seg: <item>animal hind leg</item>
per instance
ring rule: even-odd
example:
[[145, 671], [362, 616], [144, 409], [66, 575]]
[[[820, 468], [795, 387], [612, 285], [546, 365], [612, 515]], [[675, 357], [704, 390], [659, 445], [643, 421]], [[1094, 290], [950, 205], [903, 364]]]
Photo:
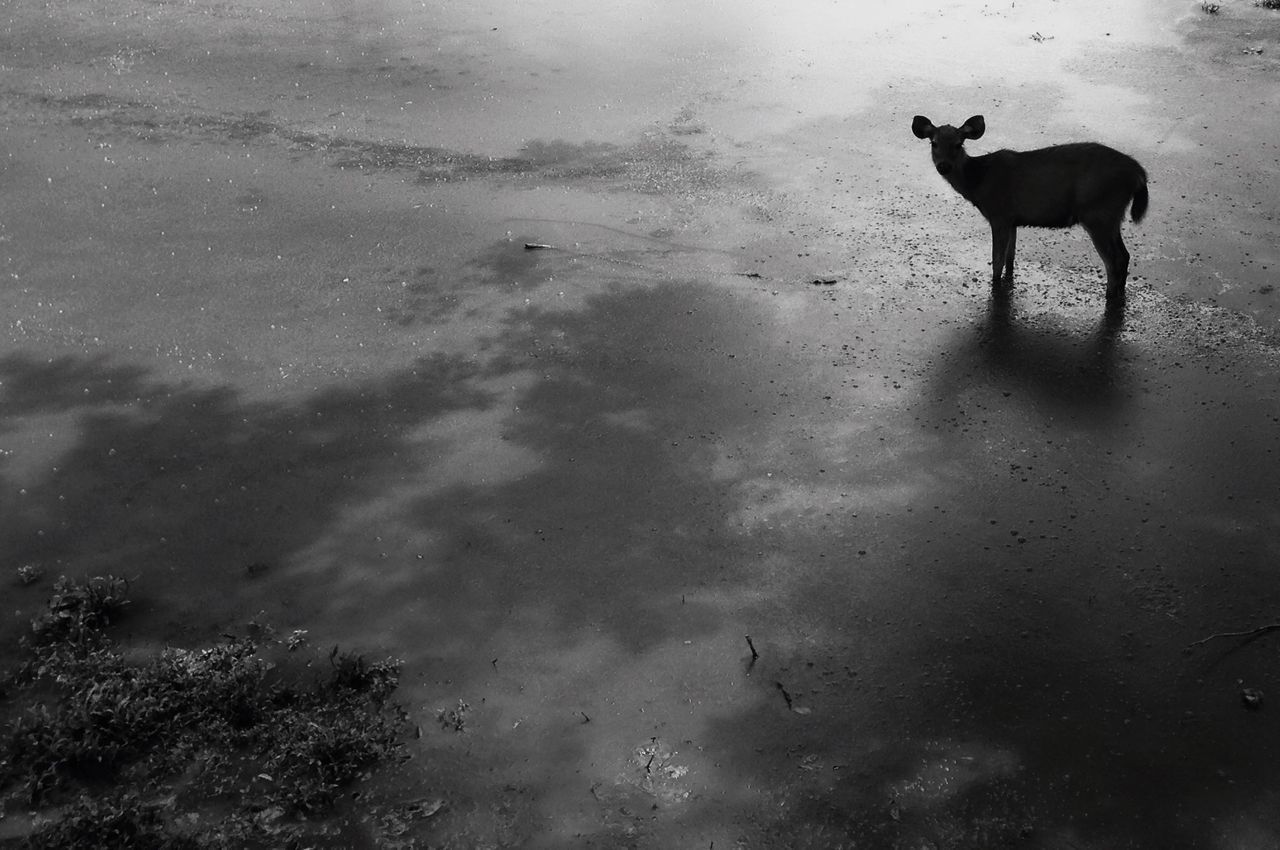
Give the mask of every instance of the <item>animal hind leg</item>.
[[1086, 225], [1086, 229], [1103, 262], [1107, 277], [1107, 300], [1122, 300], [1124, 297], [1130, 257], [1129, 252], [1125, 249], [1118, 224], [1113, 226], [1099, 227]]
[[1127, 281], [1130, 259], [1130, 255], [1125, 246], [1120, 232], [1117, 228], [1114, 238], [1113, 246], [1114, 256], [1113, 264], [1117, 274], [1118, 284], [1118, 292], [1112, 296], [1110, 284], [1108, 292], [1111, 297], [1123, 297], [1124, 289]]

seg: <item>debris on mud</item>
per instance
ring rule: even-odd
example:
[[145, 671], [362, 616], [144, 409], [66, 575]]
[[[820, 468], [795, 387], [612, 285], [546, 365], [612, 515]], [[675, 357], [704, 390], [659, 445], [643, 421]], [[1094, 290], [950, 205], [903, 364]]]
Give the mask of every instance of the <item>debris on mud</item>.
[[1191, 643], [1187, 647], [1193, 647], [1203, 645], [1217, 638], [1227, 638], [1234, 637], [1253, 638], [1274, 631], [1280, 630], [1280, 623], [1274, 623], [1261, 626], [1250, 630], [1216, 633]]
[[270, 570], [270, 565], [261, 561], [255, 561], [245, 565], [245, 575], [250, 578], [255, 578], [264, 574]]
[[800, 715], [807, 715], [811, 713], [811, 709], [803, 706], [797, 706], [792, 696], [781, 682], [775, 682], [775, 686], [782, 696], [788, 710]]
[[450, 708], [442, 708], [437, 710], [437, 721], [443, 730], [461, 733], [465, 731], [468, 714], [471, 706], [460, 698], [455, 706]]
[[36, 583], [43, 578], [44, 572], [42, 568], [35, 564], [24, 564], [18, 568], [16, 572], [19, 582], [23, 585], [28, 585]]
[[688, 798], [690, 791], [679, 781], [688, 774], [688, 767], [675, 762], [676, 751], [661, 738], [654, 737], [633, 749], [627, 781], [664, 802], [679, 802]]
[[373, 818], [373, 830], [380, 840], [379, 846], [399, 846], [392, 843], [395, 839], [400, 839], [409, 834], [420, 823], [433, 817], [446, 809], [446, 803], [443, 798], [436, 797], [421, 799], [395, 806], [384, 812], [376, 813]]

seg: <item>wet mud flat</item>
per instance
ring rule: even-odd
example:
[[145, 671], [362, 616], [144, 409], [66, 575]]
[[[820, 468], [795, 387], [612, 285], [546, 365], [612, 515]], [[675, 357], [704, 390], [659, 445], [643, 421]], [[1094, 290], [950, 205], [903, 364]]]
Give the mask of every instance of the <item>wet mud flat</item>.
[[[7, 198], [0, 358], [5, 562], [40, 569], [47, 581], [8, 586], [5, 647], [15, 646], [56, 575], [128, 574], [139, 595], [121, 626], [137, 651], [198, 644], [258, 623], [399, 659], [412, 759], [353, 788], [334, 846], [1264, 847], [1275, 838], [1274, 633], [1247, 634], [1277, 619], [1275, 462], [1280, 421], [1266, 195], [1196, 192], [1210, 177], [1261, 188], [1276, 164], [1244, 156], [1264, 69], [1201, 49], [1199, 19], [1179, 23], [1191, 45], [1141, 44], [1072, 41], [1035, 12], [968, 13], [1008, 42], [1008, 62], [1121, 62], [1108, 84], [1140, 93], [1148, 122], [1083, 112], [1152, 173], [1152, 217], [1126, 234], [1136, 272], [1123, 314], [1107, 316], [1097, 256], [1079, 231], [1020, 233], [1018, 274], [1009, 300], [989, 296], [986, 227], [936, 176], [910, 131], [910, 115], [992, 95], [963, 86], [943, 99], [921, 78], [874, 89], [854, 115], [790, 109], [847, 68], [816, 65], [779, 83], [710, 48], [642, 89], [628, 110], [604, 109], [550, 25], [464, 15], [442, 4], [439, 33], [407, 7], [118, 6], [124, 38], [101, 15], [61, 13], [52, 37], [20, 14], [6, 32], [15, 80], [2, 98]], [[991, 145], [1034, 146], [1015, 114], [1049, 114], [1071, 95], [1042, 84], [996, 88], [1008, 118], [988, 109]], [[1241, 80], [1206, 106], [1209, 87], [1147, 91], [1153, 72], [1189, 67]], [[1142, 142], [1136, 128], [1192, 105], [1220, 118]], [[946, 22], [926, 17], [878, 25], [890, 55], [912, 56], [910, 36]], [[599, 15], [583, 26], [597, 45], [634, 25]], [[772, 60], [806, 54], [779, 33]], [[1062, 86], [1086, 91], [1096, 80], [1076, 69]], [[391, 829], [387, 806], [420, 804]]]

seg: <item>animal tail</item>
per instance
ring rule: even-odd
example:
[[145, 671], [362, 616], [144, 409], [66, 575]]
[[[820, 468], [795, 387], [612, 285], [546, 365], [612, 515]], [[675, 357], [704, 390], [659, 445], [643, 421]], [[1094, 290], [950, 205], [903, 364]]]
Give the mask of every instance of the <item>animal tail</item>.
[[1147, 211], [1149, 199], [1145, 172], [1140, 175], [1140, 181], [1137, 186], [1132, 197], [1131, 212], [1132, 220], [1136, 223], [1141, 221]]

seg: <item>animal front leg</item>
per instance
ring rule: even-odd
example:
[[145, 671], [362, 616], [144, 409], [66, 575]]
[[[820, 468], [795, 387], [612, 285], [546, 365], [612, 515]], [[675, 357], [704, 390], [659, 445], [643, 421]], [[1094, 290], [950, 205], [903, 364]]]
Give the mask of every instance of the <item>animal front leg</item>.
[[992, 227], [992, 286], [999, 289], [1002, 283], [1008, 283], [1012, 281], [1013, 259], [1016, 236], [1016, 228], [1012, 226], [993, 222]]

